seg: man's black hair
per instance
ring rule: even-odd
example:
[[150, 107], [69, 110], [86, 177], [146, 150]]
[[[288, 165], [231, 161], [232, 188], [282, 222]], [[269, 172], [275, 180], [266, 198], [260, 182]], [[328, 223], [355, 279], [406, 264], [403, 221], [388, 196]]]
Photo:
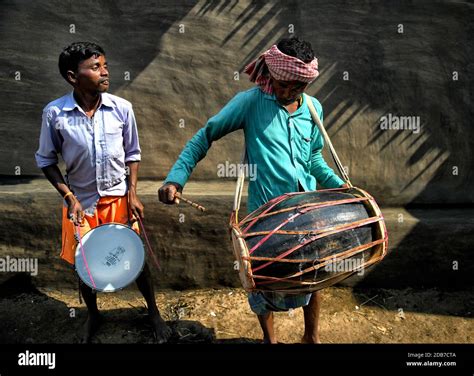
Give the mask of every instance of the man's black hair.
[[90, 42], [75, 42], [64, 48], [60, 55], [58, 64], [61, 75], [69, 82], [67, 76], [67, 71], [71, 70], [75, 72], [77, 71], [79, 63], [93, 56], [96, 57], [105, 55], [105, 51], [98, 45], [94, 43]]
[[306, 63], [311, 62], [314, 58], [314, 52], [310, 43], [306, 41], [302, 40], [297, 37], [293, 37], [291, 38], [284, 38], [280, 40], [277, 44], [278, 49], [285, 54], [291, 56], [295, 57], [301, 60]]

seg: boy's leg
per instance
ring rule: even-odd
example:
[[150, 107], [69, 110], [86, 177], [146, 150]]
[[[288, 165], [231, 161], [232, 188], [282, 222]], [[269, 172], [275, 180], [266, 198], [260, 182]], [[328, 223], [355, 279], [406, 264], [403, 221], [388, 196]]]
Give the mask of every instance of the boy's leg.
[[88, 286], [81, 281], [80, 282], [80, 291], [88, 310], [88, 317], [84, 326], [84, 335], [82, 339], [82, 343], [90, 343], [91, 339], [93, 335], [97, 330], [99, 326], [101, 321], [101, 317], [97, 307], [97, 296], [95, 292]]
[[304, 313], [305, 330], [304, 335], [302, 339], [302, 343], [321, 343], [319, 337], [319, 330], [318, 332], [320, 310], [321, 300], [321, 293], [322, 292], [318, 291], [313, 293], [310, 300], [308, 305], [303, 307]]
[[160, 315], [159, 311], [157, 307], [155, 298], [153, 285], [149, 268], [147, 263], [146, 263], [143, 271], [137, 279], [136, 282], [139, 289], [146, 301], [149, 315], [156, 339], [158, 343], [164, 343], [168, 340], [172, 333], [171, 329], [167, 325]]
[[274, 331], [274, 327], [273, 312], [268, 312], [268, 313], [261, 315], [257, 315], [258, 319], [264, 335], [264, 343], [275, 344], [277, 343], [276, 337]]

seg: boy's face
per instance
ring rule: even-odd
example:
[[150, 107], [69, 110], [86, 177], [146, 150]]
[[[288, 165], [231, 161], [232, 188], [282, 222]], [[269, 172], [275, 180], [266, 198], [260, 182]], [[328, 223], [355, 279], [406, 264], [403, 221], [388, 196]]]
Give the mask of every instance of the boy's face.
[[280, 81], [272, 78], [272, 84], [276, 98], [279, 103], [284, 106], [288, 105], [296, 101], [304, 91], [308, 84], [303, 82], [297, 81]]
[[69, 78], [75, 88], [92, 93], [99, 93], [106, 92], [109, 87], [109, 74], [107, 66], [107, 62], [105, 56], [101, 55], [102, 56], [93, 56], [80, 62], [78, 66], [77, 72], [68, 71]]

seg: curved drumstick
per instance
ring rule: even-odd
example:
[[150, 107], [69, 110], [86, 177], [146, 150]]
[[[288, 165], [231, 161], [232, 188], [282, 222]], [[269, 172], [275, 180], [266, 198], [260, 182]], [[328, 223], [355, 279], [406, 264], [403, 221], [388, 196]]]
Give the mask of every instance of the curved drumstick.
[[202, 206], [194, 202], [183, 197], [182, 196], [180, 192], [176, 192], [175, 194], [175, 198], [176, 197], [197, 209], [203, 212], [206, 210], [205, 207]]

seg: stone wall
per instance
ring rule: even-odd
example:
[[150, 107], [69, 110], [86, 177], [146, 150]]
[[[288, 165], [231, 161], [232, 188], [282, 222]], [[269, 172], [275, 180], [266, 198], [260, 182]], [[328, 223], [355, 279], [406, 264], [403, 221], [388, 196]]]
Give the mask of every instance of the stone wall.
[[[393, 205], [412, 203], [473, 203], [473, 164], [472, 91], [473, 61], [472, 45], [468, 41], [473, 39], [472, 4], [448, 1], [434, 3], [405, 1], [390, 6], [382, 2], [328, 1], [170, 1], [140, 3], [125, 1], [109, 2], [81, 1], [8, 1], [3, 3], [0, 36], [2, 84], [0, 105], [2, 125], [0, 174], [41, 175], [34, 163], [42, 109], [48, 103], [71, 89], [58, 73], [57, 59], [62, 47], [73, 41], [90, 40], [100, 43], [107, 52], [112, 77], [111, 92], [132, 101], [137, 116], [143, 152], [141, 177], [161, 179], [165, 176], [188, 139], [237, 92], [253, 86], [243, 73], [237, 81], [234, 75], [261, 52], [290, 31], [310, 41], [319, 58], [321, 75], [307, 91], [323, 102], [325, 123], [343, 162], [348, 168], [354, 184], [374, 194], [381, 203]], [[217, 165], [226, 161], [238, 161], [242, 145], [242, 134], [237, 132], [217, 142], [192, 176], [194, 180], [217, 179]], [[419, 121], [420, 130], [381, 130], [382, 116], [401, 117], [413, 117], [412, 127]]]

